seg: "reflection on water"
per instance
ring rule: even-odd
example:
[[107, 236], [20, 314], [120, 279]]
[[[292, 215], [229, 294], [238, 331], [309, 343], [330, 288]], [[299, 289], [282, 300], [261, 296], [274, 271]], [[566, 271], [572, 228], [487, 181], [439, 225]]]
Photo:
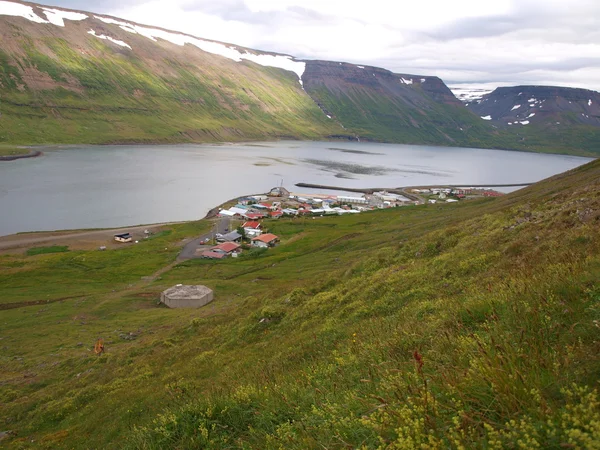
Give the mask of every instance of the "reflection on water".
[[336, 151], [346, 153], [354, 154], [371, 155], [383, 155], [384, 153], [369, 152], [367, 151], [351, 149], [335, 148], [328, 148], [328, 150]]
[[536, 181], [585, 163], [591, 159], [565, 156], [489, 150], [348, 142], [335, 146], [330, 142], [289, 142], [283, 141], [245, 144], [139, 146], [89, 146], [47, 151], [44, 157], [0, 163], [0, 235], [24, 231], [127, 226], [137, 224], [198, 219], [214, 206], [240, 195], [261, 193], [281, 184], [293, 191], [315, 191], [293, 187], [300, 182], [356, 188], [444, 184], [508, 184]]

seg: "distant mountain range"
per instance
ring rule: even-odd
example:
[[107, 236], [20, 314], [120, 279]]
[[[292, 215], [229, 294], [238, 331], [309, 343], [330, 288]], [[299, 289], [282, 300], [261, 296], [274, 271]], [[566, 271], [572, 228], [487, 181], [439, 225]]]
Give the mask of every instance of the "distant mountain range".
[[593, 155], [600, 154], [600, 93], [572, 88], [526, 86], [497, 89], [491, 93], [456, 90], [460, 101], [440, 78], [423, 75], [396, 74], [380, 68], [328, 61], [299, 60], [292, 56], [253, 50], [106, 16], [33, 4], [2, 1], [0, 11], [0, 144], [27, 144], [212, 142], [278, 139], [356, 139], [400, 143], [501, 148]]

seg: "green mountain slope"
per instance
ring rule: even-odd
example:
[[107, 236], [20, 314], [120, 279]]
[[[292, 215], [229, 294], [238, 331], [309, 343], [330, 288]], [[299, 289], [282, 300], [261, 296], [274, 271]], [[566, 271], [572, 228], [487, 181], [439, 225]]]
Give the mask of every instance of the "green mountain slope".
[[[11, 446], [49, 448], [390, 448], [595, 448], [600, 444], [598, 382], [600, 370], [598, 331], [600, 313], [600, 161], [595, 162], [498, 199], [403, 208], [333, 218], [268, 221], [267, 227], [282, 238], [281, 245], [265, 254], [219, 262], [191, 261], [158, 272], [157, 278], [145, 278], [173, 261], [183, 238], [196, 235], [212, 226], [204, 222], [178, 225], [137, 246], [115, 250], [0, 256], [0, 297], [2, 304], [21, 302], [22, 307], [2, 311], [2, 422]], [[156, 308], [159, 292], [177, 283], [205, 284], [215, 290], [215, 302], [195, 312]], [[107, 352], [98, 358], [89, 350], [97, 337], [105, 338]], [[63, 299], [46, 305], [25, 307], [25, 302]]]
[[[26, 144], [76, 143], [220, 141], [263, 139], [286, 137], [313, 139], [344, 131], [338, 125], [327, 121], [325, 116], [303, 91], [296, 74], [289, 71], [263, 66], [247, 60], [237, 61], [203, 51], [192, 45], [181, 46], [160, 38], [152, 40], [140, 34], [132, 34], [116, 24], [106, 23], [92, 15], [81, 21], [67, 21], [64, 27], [30, 21], [23, 17], [0, 16], [0, 143]], [[126, 47], [92, 36], [88, 31], [122, 42]], [[239, 52], [257, 53], [231, 46]], [[39, 7], [34, 6], [34, 11], [44, 17]]]
[[415, 144], [486, 147], [502, 146], [502, 140], [495, 136], [493, 127], [465, 108], [439, 78], [418, 75], [396, 74], [383, 69], [324, 61], [308, 61], [303, 78], [307, 92], [325, 112], [359, 138], [387, 142], [399, 142]]

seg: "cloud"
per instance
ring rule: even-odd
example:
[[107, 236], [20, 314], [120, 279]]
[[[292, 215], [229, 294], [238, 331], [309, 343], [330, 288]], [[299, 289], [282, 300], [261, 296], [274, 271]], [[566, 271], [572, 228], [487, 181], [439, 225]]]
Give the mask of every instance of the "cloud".
[[[416, 2], [391, 2], [387, 0], [354, 1], [348, 0], [105, 0], [94, 11], [148, 24], [181, 31], [197, 36], [263, 50], [290, 54], [300, 58], [338, 60], [383, 67], [396, 72], [436, 75], [451, 83], [480, 82], [504, 85], [508, 83], [557, 84], [600, 89], [600, 60], [600, 3], [596, 0], [488, 0], [423, 0]], [[54, 0], [55, 5], [78, 9], [90, 9], [88, 2], [81, 0]]]

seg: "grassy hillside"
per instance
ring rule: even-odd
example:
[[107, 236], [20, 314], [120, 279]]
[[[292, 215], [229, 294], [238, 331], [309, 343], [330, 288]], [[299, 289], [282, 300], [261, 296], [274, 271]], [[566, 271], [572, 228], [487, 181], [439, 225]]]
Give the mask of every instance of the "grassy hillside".
[[560, 119], [564, 121], [560, 125], [556, 125], [555, 122], [548, 124], [532, 124], [525, 126], [515, 127], [502, 130], [501, 132], [505, 139], [510, 140], [516, 144], [511, 147], [524, 150], [548, 153], [571, 154], [593, 157], [597, 158], [600, 154], [600, 128], [584, 124], [579, 124], [573, 123], [566, 126], [560, 126], [566, 122], [564, 114]]
[[161, 142], [202, 142], [286, 138], [316, 139], [344, 131], [340, 126], [329, 121], [302, 89], [294, 73], [247, 62], [237, 62], [202, 51], [189, 45], [181, 47], [162, 40], [154, 42], [144, 37], [130, 34], [111, 24], [111, 34], [127, 40], [135, 50], [125, 49], [87, 34], [89, 27], [101, 27], [89, 19], [84, 23], [74, 22], [63, 28], [35, 24], [19, 18], [0, 16], [0, 40], [11, 44], [0, 49], [0, 143], [18, 144]]
[[325, 112], [344, 126], [349, 133], [361, 138], [384, 142], [398, 142], [414, 144], [485, 147], [502, 146], [502, 141], [494, 135], [494, 128], [467, 109], [454, 96], [442, 80], [436, 77], [396, 74], [383, 69], [323, 61], [308, 61], [303, 79], [306, 91]]
[[383, 92], [355, 89], [331, 91], [325, 87], [310, 89], [309, 93], [335, 115], [345, 128], [363, 139], [385, 142], [398, 142], [410, 144], [421, 144], [480, 147], [501, 147], [502, 140], [492, 138], [492, 130], [487, 124], [460, 105], [448, 105], [430, 100], [426, 106], [417, 107], [406, 103], [405, 99], [391, 96]]
[[[4, 305], [1, 336], [2, 428], [13, 432], [5, 442], [13, 448], [378, 448], [598, 448], [600, 444], [599, 356], [600, 290], [600, 161], [501, 198], [444, 205], [427, 205], [332, 218], [269, 221], [269, 229], [283, 238], [280, 246], [264, 254], [220, 262], [191, 261], [170, 267], [183, 237], [196, 235], [211, 226], [204, 222], [178, 225], [136, 246], [108, 251], [0, 255], [0, 299]], [[176, 283], [201, 283], [215, 289], [215, 301], [201, 310], [181, 311], [155, 307], [159, 292]], [[105, 338], [107, 352], [99, 358], [90, 351], [97, 337]], [[41, 306], [13, 307], [40, 299], [58, 300]], [[146, 278], [166, 266], [157, 278]]]

